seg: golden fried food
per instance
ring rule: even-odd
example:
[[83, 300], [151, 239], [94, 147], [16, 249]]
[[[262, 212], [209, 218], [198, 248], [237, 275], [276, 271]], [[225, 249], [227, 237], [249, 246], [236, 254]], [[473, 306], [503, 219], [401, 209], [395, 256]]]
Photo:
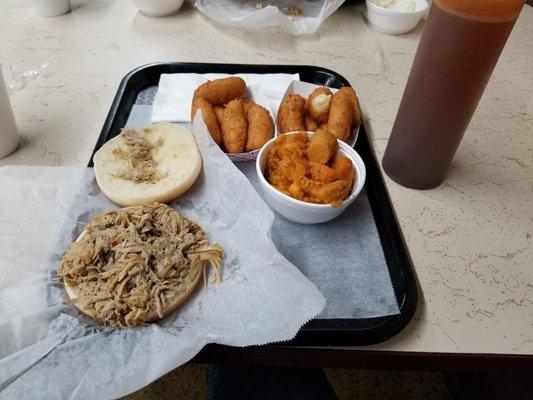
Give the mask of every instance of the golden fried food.
[[309, 176], [312, 180], [323, 183], [329, 183], [339, 179], [337, 174], [335, 170], [329, 166], [313, 162], [309, 162]]
[[311, 190], [309, 196], [309, 201], [316, 203], [328, 203], [334, 206], [338, 206], [343, 203], [341, 202], [348, 197], [351, 190], [351, 186], [348, 181], [344, 180], [336, 180], [336, 181], [317, 186], [315, 190]]
[[318, 127], [318, 126], [315, 120], [310, 116], [309, 111], [309, 99], [305, 99], [304, 114], [304, 122], [306, 130], [307, 131], [314, 132]]
[[214, 140], [228, 153], [233, 154], [257, 150], [263, 146], [274, 135], [275, 125], [269, 111], [248, 98], [242, 98], [246, 93], [246, 84], [243, 79], [234, 76], [210, 81], [199, 86], [194, 92], [191, 109], [191, 121], [200, 108], [205, 123]]
[[292, 16], [300, 16], [304, 13], [303, 12], [300, 8], [296, 7], [287, 7], [283, 9], [282, 8], [282, 12], [287, 15]]
[[213, 108], [217, 118], [220, 127], [221, 126], [222, 126], [223, 117], [225, 110], [226, 109], [222, 106], [214, 106]]
[[339, 179], [347, 180], [351, 186], [355, 180], [355, 170], [353, 166], [352, 161], [348, 158], [342, 155], [337, 153], [331, 160], [331, 167], [335, 172]]
[[354, 110], [353, 105], [353, 99], [349, 91], [342, 89], [350, 89], [348, 88], [343, 88], [334, 94], [331, 101], [329, 116], [327, 124], [329, 131], [335, 135], [340, 140], [346, 141], [349, 137], [351, 129]]
[[206, 82], [198, 87], [195, 92], [195, 97], [202, 97], [213, 105], [223, 105], [244, 95], [246, 91], [246, 82], [241, 78], [232, 76], [230, 77], [218, 79]]
[[256, 103], [252, 102], [254, 101], [248, 98], [243, 98], [242, 100], [243, 102], [243, 106], [246, 114], [251, 105], [256, 104]]
[[[271, 154], [276, 156], [280, 159], [285, 158], [290, 158], [293, 153], [298, 153], [305, 152], [305, 150], [309, 141], [308, 136], [306, 132], [300, 132], [290, 135], [280, 135], [276, 140], [276, 144], [279, 146], [274, 146], [270, 152]], [[297, 157], [305, 157], [305, 154], [297, 154]]]
[[201, 110], [203, 119], [214, 141], [219, 145], [222, 143], [222, 137], [221, 130], [216, 113], [215, 112], [212, 105], [205, 99], [203, 97], [195, 98], [195, 102], [192, 107]]
[[283, 133], [297, 131], [302, 131], [306, 129], [304, 116], [305, 106], [305, 99], [301, 96], [297, 94], [289, 94], [280, 105], [278, 113], [278, 123], [280, 132]]
[[348, 95], [351, 101], [353, 111], [352, 114], [352, 122], [353, 126], [358, 126], [361, 122], [362, 117], [362, 113], [360, 108], [358, 99], [356, 93], [354, 89], [350, 87], [344, 87], [339, 90], [340, 91], [341, 91]]
[[282, 144], [299, 143], [307, 145], [309, 141], [309, 137], [307, 133], [305, 132], [299, 132], [289, 135], [280, 135], [280, 136], [276, 141], [277, 144]]
[[[308, 139], [307, 133], [301, 132], [295, 134], [288, 135], [284, 134], [278, 137], [266, 155], [265, 177], [270, 184], [283, 193], [296, 199], [308, 202], [322, 204], [330, 204], [338, 207], [349, 195], [353, 186], [353, 180], [350, 174], [343, 161], [337, 161], [337, 166], [327, 165], [310, 161], [308, 157], [308, 148], [311, 143]], [[332, 158], [337, 159], [334, 153]], [[349, 168], [354, 169], [351, 163]]]
[[312, 118], [318, 123], [323, 123], [327, 121], [329, 116], [330, 106], [333, 95], [329, 89], [325, 87], [319, 87], [312, 92], [309, 97], [309, 113]]
[[318, 129], [318, 126], [316, 122], [312, 119], [310, 115], [306, 114], [305, 119], [305, 123], [306, 131], [314, 132], [315, 131]]
[[242, 153], [246, 147], [248, 125], [244, 109], [243, 101], [240, 98], [229, 102], [225, 109], [222, 125], [222, 136], [224, 147], [228, 153]]
[[331, 159], [333, 155], [337, 153], [339, 147], [337, 139], [331, 132], [325, 129], [318, 129], [314, 134], [310, 140], [307, 149], [307, 156], [310, 161], [321, 164], [326, 164]]
[[273, 137], [274, 131], [274, 122], [268, 110], [261, 106], [252, 102], [253, 103], [245, 105], [245, 112], [248, 123], [247, 139], [246, 146], [246, 151], [252, 151], [260, 148], [269, 140]]
[[304, 113], [305, 111], [305, 127], [307, 131], [313, 132], [317, 130], [318, 126], [317, 122], [313, 119], [309, 113], [309, 100], [306, 100], [305, 108]]

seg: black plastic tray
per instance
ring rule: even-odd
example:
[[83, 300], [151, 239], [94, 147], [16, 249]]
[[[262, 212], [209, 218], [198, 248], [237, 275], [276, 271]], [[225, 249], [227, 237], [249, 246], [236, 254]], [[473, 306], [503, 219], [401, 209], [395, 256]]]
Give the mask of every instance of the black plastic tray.
[[[359, 319], [315, 319], [305, 325], [295, 339], [282, 345], [316, 345], [327, 346], [350, 345], [366, 345], [378, 343], [390, 338], [402, 330], [410, 320], [416, 308], [418, 296], [417, 287], [410, 260], [372, 148], [365, 130], [362, 125], [355, 148], [364, 160], [367, 170], [367, 176], [365, 187], [376, 223], [400, 311], [397, 315], [383, 317]], [[163, 62], [139, 67], [126, 75], [121, 83], [95, 147], [93, 154], [109, 139], [119, 134], [126, 122], [139, 93], [148, 87], [157, 85], [161, 74], [183, 72], [206, 73], [283, 73], [292, 74], [299, 73], [301, 81], [337, 88], [344, 86], [349, 86], [349, 82], [342, 76], [330, 70], [313, 66], [279, 65], [203, 64], [199, 63]], [[88, 166], [93, 166], [91, 157]]]

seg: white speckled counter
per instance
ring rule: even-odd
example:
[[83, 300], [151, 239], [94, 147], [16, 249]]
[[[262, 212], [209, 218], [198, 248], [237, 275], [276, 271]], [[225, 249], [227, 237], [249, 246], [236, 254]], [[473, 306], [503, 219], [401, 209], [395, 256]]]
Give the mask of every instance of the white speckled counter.
[[[49, 62], [45, 75], [29, 81], [25, 87], [10, 93], [23, 144], [16, 153], [0, 161], [0, 165], [15, 164], [48, 165], [86, 165], [120, 81], [128, 71], [145, 63], [170, 60], [200, 62], [310, 64], [330, 68], [345, 76], [358, 91], [366, 118], [365, 122], [379, 159], [384, 150], [410, 68], [421, 30], [399, 37], [374, 32], [365, 24], [360, 6], [344, 7], [326, 21], [318, 33], [307, 37], [292, 37], [280, 32], [248, 32], [218, 25], [189, 8], [170, 18], [152, 19], [139, 15], [131, 0], [74, 0], [73, 13], [57, 18], [35, 17], [26, 3], [18, 0], [5, 0], [0, 3], [0, 60], [7, 82], [11, 81], [9, 69], [14, 64], [20, 69], [36, 69]], [[526, 6], [517, 24], [444, 184], [432, 191], [410, 191], [387, 179], [387, 185], [413, 261], [421, 290], [419, 306], [414, 318], [405, 330], [390, 341], [371, 348], [403, 351], [533, 354], [533, 74], [533, 8]]]

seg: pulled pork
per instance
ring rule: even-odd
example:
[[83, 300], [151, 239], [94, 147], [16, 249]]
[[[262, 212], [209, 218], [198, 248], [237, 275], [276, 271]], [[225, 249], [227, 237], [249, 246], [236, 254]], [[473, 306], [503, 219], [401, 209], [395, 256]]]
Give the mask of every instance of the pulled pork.
[[96, 216], [86, 228], [84, 233], [66, 252], [58, 269], [58, 275], [77, 292], [76, 304], [95, 318], [111, 326], [128, 326], [143, 325], [155, 315], [161, 319], [169, 312], [168, 307], [189, 295], [203, 274], [205, 280], [207, 263], [214, 265], [218, 282], [220, 262], [223, 256], [222, 248], [207, 241], [204, 233], [198, 225], [164, 204], [153, 204], [108, 211]]
[[123, 171], [117, 172], [115, 176], [126, 180], [130, 180], [136, 183], [146, 182], [150, 183], [154, 183], [165, 177], [157, 169], [157, 163], [153, 158], [154, 151], [164, 144], [162, 138], [153, 145], [141, 134], [143, 130], [140, 133], [134, 130], [129, 129], [122, 132], [121, 136], [126, 144], [126, 148], [120, 147], [113, 150], [113, 154], [126, 162], [127, 168]]

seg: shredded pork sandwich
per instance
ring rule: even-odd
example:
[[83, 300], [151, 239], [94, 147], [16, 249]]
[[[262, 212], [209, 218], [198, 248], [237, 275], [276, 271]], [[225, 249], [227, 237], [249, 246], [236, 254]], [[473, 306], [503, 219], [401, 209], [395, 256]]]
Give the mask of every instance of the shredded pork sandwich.
[[143, 325], [151, 321], [162, 318], [180, 305], [194, 290], [202, 276], [206, 276], [206, 266], [210, 263], [215, 267], [216, 281], [220, 280], [218, 272], [223, 254], [222, 248], [209, 242], [199, 226], [164, 204], [135, 206], [105, 212], [96, 216], [86, 228], [84, 234], [66, 251], [58, 270], [58, 274], [77, 296], [73, 300], [77, 307], [94, 318], [112, 326], [130, 326]]

